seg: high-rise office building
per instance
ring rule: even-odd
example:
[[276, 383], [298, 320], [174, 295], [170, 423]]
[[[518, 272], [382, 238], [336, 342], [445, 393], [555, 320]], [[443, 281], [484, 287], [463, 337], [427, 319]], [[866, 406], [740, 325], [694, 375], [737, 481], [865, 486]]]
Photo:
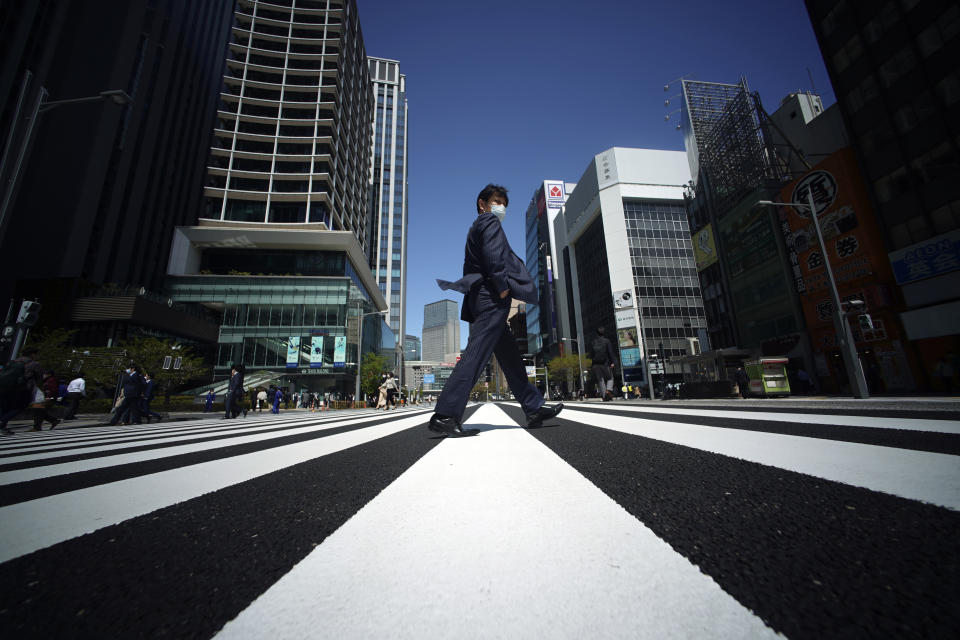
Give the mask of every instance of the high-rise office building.
[[404, 361], [421, 361], [421, 340], [419, 337], [411, 335], [404, 335]]
[[548, 359], [559, 352], [563, 337], [571, 337], [565, 321], [567, 315], [561, 311], [566, 308], [563, 284], [563, 271], [559, 269], [561, 253], [554, 234], [554, 221], [575, 185], [557, 180], [545, 180], [537, 188], [528, 206], [525, 217], [525, 238], [526, 266], [537, 285], [540, 303], [526, 305], [528, 345], [532, 352]]
[[355, 1], [291, 0], [284, 2], [238, 1], [228, 54], [214, 143], [210, 155], [204, 212], [196, 226], [177, 228], [169, 261], [167, 289], [172, 300], [212, 310], [222, 316], [214, 374], [226, 378], [233, 363], [240, 363], [302, 390], [352, 392], [360, 354], [372, 351], [394, 356], [396, 337], [378, 313], [388, 308], [371, 271], [365, 250], [372, 92]]
[[396, 336], [406, 335], [406, 245], [408, 213], [407, 208], [407, 145], [406, 140], [408, 115], [405, 88], [405, 76], [399, 72], [399, 62], [371, 56], [368, 60], [370, 76], [376, 101], [370, 162], [371, 185], [369, 202], [370, 212], [369, 247], [370, 265], [381, 292], [388, 303], [391, 328]]
[[6, 150], [0, 171], [0, 300], [6, 310], [6, 298], [41, 297], [41, 325], [79, 329], [76, 339], [84, 345], [102, 345], [144, 330], [154, 335], [203, 340], [216, 335], [216, 323], [185, 312], [158, 296], [175, 226], [193, 223], [198, 217], [207, 151], [212, 134], [234, 6], [234, 1], [185, 2], [177, 0], [104, 0], [95, 4], [40, 0], [3, 3], [0, 13], [0, 130], [6, 137], [0, 148]]
[[443, 300], [425, 305], [422, 338], [422, 353], [424, 361], [441, 362], [454, 362], [460, 350], [460, 323], [457, 302], [450, 300]]
[[[866, 3], [843, 0], [806, 0], [806, 5], [875, 213], [904, 308], [899, 317], [922, 370], [931, 373], [945, 351], [960, 352], [960, 210], [960, 75], [956, 61], [960, 55], [960, 7], [955, 3], [923, 2], [912, 0]], [[927, 387], [943, 390], [928, 375]]]
[[366, 245], [368, 150], [370, 135], [370, 90], [365, 51], [354, 1], [304, 0], [281, 2], [238, 0], [229, 47], [213, 145], [210, 152], [202, 224], [290, 225], [290, 229], [327, 229], [353, 232], [362, 247]]

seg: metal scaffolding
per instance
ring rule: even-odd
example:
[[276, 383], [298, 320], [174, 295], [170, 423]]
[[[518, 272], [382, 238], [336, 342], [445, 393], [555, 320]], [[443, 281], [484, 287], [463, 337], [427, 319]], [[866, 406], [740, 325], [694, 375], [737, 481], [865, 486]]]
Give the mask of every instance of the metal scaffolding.
[[778, 154], [767, 129], [768, 125], [758, 94], [749, 92], [745, 78], [737, 84], [728, 84], [683, 80], [684, 110], [682, 121], [685, 132], [688, 152], [693, 150], [691, 168], [697, 181], [706, 180], [706, 192], [717, 216], [721, 217], [746, 195], [761, 185], [789, 181], [785, 160]]

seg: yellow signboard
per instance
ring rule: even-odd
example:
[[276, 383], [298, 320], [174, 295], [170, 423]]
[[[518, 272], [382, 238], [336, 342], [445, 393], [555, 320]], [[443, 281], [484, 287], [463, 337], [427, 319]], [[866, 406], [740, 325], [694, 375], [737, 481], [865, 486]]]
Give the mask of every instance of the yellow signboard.
[[717, 262], [717, 251], [711, 224], [708, 224], [692, 236], [692, 242], [697, 270], [700, 271]]

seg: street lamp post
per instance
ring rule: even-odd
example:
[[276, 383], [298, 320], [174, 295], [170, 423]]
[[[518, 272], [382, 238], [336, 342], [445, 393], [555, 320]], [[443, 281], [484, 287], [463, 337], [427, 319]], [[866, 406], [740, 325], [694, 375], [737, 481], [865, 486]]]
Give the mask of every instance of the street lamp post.
[[[362, 342], [363, 320], [366, 316], [373, 315], [381, 315], [389, 312], [385, 310], [383, 311], [377, 311], [360, 314], [358, 320], [358, 336], [357, 353], [356, 378], [354, 403], [356, 403], [360, 397], [361, 368], [362, 358]], [[360, 304], [357, 305], [358, 313], [360, 310]]]
[[837, 338], [840, 343], [841, 351], [847, 371], [853, 397], [860, 399], [870, 398], [869, 391], [856, 349], [851, 329], [841, 302], [825, 245], [818, 219], [817, 212], [811, 189], [807, 188], [807, 204], [797, 203], [782, 203], [763, 200], [758, 201], [758, 205], [802, 207], [809, 209], [815, 231], [822, 256], [833, 304], [833, 317]]
[[581, 383], [581, 390], [585, 390], [585, 385], [583, 375], [581, 351], [578, 340], [571, 338], [561, 338], [562, 341], [566, 341], [571, 342], [577, 344], [578, 366], [579, 375]]
[[47, 89], [41, 86], [37, 92], [31, 91], [33, 74], [28, 69], [24, 79], [0, 160], [0, 175], [5, 180], [0, 197], [0, 236], [2, 236], [4, 223], [16, 186], [40, 116], [54, 108], [64, 105], [107, 100], [119, 105], [125, 105], [132, 102], [132, 98], [123, 90], [108, 90], [91, 97], [56, 100], [48, 100]]

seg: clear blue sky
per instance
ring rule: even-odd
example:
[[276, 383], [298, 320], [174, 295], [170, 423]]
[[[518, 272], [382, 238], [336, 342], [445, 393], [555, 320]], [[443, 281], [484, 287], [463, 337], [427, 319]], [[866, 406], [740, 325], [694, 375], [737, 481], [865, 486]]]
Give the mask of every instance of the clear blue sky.
[[[440, 291], [434, 279], [456, 279], [461, 273], [465, 235], [475, 216], [475, 196], [488, 181], [505, 185], [511, 197], [504, 226], [513, 249], [524, 257], [524, 214], [535, 190], [545, 178], [577, 182], [595, 154], [614, 146], [684, 150], [675, 114], [665, 123], [664, 116], [676, 106], [664, 107], [664, 100], [680, 91], [672, 86], [666, 94], [662, 86], [681, 76], [704, 81], [735, 83], [743, 75], [771, 113], [791, 91], [811, 89], [808, 68], [826, 107], [836, 101], [802, 0], [715, 2], [700, 0], [664, 2], [596, 0], [587, 3], [564, 0], [491, 0], [481, 3], [452, 0], [357, 0], [367, 55], [396, 59], [407, 79], [409, 216], [406, 333], [421, 336], [424, 305], [447, 297], [461, 303], [461, 294]], [[465, 346], [467, 325], [460, 331]]]

